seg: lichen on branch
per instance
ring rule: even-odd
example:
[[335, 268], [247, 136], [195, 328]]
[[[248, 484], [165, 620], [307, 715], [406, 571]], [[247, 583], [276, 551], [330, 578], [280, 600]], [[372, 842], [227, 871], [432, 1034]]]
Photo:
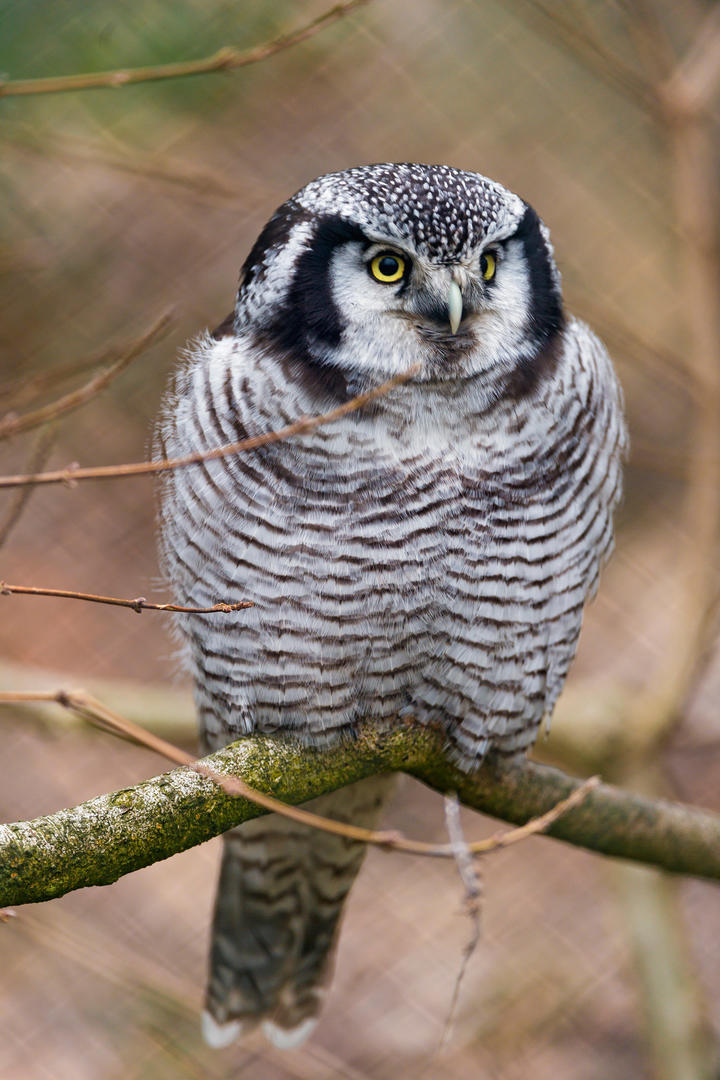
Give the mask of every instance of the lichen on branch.
[[[0, 825], [0, 907], [47, 900], [83, 886], [107, 884], [128, 873], [187, 849], [265, 812], [246, 798], [232, 796], [192, 768], [182, 767], [137, 785], [28, 822]], [[287, 738], [262, 736], [247, 737], [202, 760], [210, 769], [243, 779], [253, 787], [294, 805], [377, 773], [406, 772], [439, 792], [455, 791], [464, 805], [519, 825], [541, 815], [572, 793], [583, 782], [554, 769], [525, 760], [506, 762], [490, 758], [472, 775], [463, 774], [446, 759], [441, 732], [409, 723], [388, 728], [366, 721], [355, 740], [325, 749], [309, 748]], [[603, 854], [624, 857], [685, 874], [720, 880], [720, 815], [679, 804], [645, 798], [608, 785], [600, 785], [588, 793], [580, 806], [567, 812], [547, 829], [550, 835]]]

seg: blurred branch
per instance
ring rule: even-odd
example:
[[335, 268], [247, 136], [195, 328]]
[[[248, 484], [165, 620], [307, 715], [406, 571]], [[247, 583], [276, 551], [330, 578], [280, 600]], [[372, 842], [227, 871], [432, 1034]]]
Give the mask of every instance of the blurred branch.
[[[0, 826], [0, 906], [45, 900], [83, 886], [107, 884], [127, 873], [198, 844], [264, 812], [247, 798], [233, 797], [197, 771], [187, 767], [39, 819]], [[388, 731], [387, 726], [365, 721], [354, 741], [322, 749], [304, 747], [288, 739], [258, 735], [246, 738], [200, 761], [198, 765], [232, 778], [247, 777], [256, 790], [269, 792], [286, 803], [300, 803], [372, 775], [400, 771], [411, 774], [439, 792], [455, 791], [463, 805], [521, 824], [550, 810], [582, 785], [579, 780], [525, 760], [489, 759], [472, 775], [462, 773], [445, 758], [443, 733], [407, 723]], [[549, 826], [549, 834], [592, 850], [657, 865], [672, 871], [720, 880], [720, 815], [638, 795], [600, 784], [576, 808]]]
[[662, 92], [662, 97], [667, 107], [677, 115], [695, 116], [707, 108], [720, 87], [720, 7], [715, 3], [709, 10], [692, 44], [683, 59], [679, 62]]
[[634, 42], [636, 54], [640, 59], [646, 71], [648, 79], [656, 86], [676, 67], [677, 55], [669, 34], [662, 20], [657, 0], [620, 0]]
[[44, 391], [74, 376], [115, 361], [119, 355], [118, 350], [105, 348], [100, 352], [84, 359], [63, 364], [52, 365], [49, 369], [25, 376], [12, 378], [0, 384], [0, 396], [6, 408], [11, 405], [15, 409], [21, 404], [31, 401]]
[[[197, 744], [197, 721], [191, 692], [174, 686], [170, 682], [142, 683], [128, 679], [94, 679], [83, 676], [83, 685], [95, 698], [107, 703], [115, 712], [133, 720], [150, 732], [164, 737], [189, 749]], [[41, 696], [69, 682], [71, 678], [67, 671], [52, 671], [28, 665], [0, 661], [0, 690], [9, 691], [18, 685], [39, 693], [23, 711], [24, 722], [57, 730], [57, 707], [54, 703], [54, 697], [47, 699]], [[85, 722], [67, 713], [63, 722], [63, 731], [87, 737], [90, 730]]]
[[653, 1080], [718, 1080], [715, 1068], [716, 1051], [709, 1025], [705, 1019], [699, 986], [693, 968], [692, 952], [683, 928], [676, 883], [656, 871], [625, 863], [611, 866], [611, 876], [625, 917], [642, 989], [641, 1001], [654, 1063]]
[[128, 346], [118, 360], [105, 370], [94, 376], [83, 386], [42, 407], [20, 416], [9, 414], [0, 419], [0, 440], [6, 439], [36, 427], [78, 408], [85, 404], [101, 392], [153, 343], [157, 341], [170, 327], [172, 320], [172, 312], [166, 312], [138, 339]]
[[607, 306], [596, 303], [593, 298], [585, 295], [575, 299], [573, 312], [593, 327], [613, 354], [618, 353], [631, 357], [633, 365], [640, 363], [655, 380], [658, 376], [658, 367], [662, 367], [662, 378], [693, 398], [702, 396], [705, 391], [703, 385], [698, 385], [692, 380], [688, 380], [687, 365], [683, 356], [666, 345], [650, 341], [640, 333], [637, 328], [625, 322], [615, 314], [609, 314]]
[[[716, 1056], [700, 984], [695, 975], [692, 951], [684, 922], [677, 881], [655, 871], [625, 862], [610, 865], [610, 876], [624, 915], [642, 989], [641, 997], [655, 1080], [711, 1080], [716, 1077], [715, 1064]], [[658, 764], [641, 764], [631, 781], [646, 793], [656, 796], [663, 793], [666, 786]]]
[[91, 479], [120, 478], [142, 475], [152, 475], [211, 460], [278, 442], [299, 434], [304, 434], [353, 412], [378, 399], [409, 380], [419, 371], [421, 365], [417, 363], [378, 386], [351, 399], [326, 413], [310, 417], [302, 417], [283, 428], [211, 449], [187, 455], [180, 458], [120, 465], [82, 468], [72, 465], [61, 470], [33, 475], [0, 476], [0, 488], [9, 488], [29, 485], [63, 483], [73, 486], [76, 481]]
[[98, 143], [64, 133], [60, 135], [47, 131], [39, 132], [27, 125], [14, 124], [3, 131], [3, 143], [37, 155], [46, 160], [50, 156], [73, 162], [79, 161], [122, 172], [145, 179], [172, 185], [204, 201], [240, 204], [242, 196], [238, 188], [210, 170], [189, 164], [179, 159], [155, 153], [144, 153], [136, 148], [118, 146], [120, 140], [115, 138], [113, 151]]
[[[12, 531], [18, 524], [35, 490], [32, 486], [16, 490], [5, 515], [0, 525], [0, 548], [6, 543]], [[57, 428], [55, 424], [39, 433], [26, 467], [33, 473], [38, 472], [44, 468], [57, 437]]]
[[674, 208], [681, 241], [682, 276], [680, 282], [686, 319], [684, 358], [689, 379], [704, 390], [695, 400], [696, 417], [688, 432], [690, 445], [683, 512], [684, 550], [676, 585], [679, 597], [673, 621], [676, 632], [666, 651], [667, 661], [659, 677], [633, 704], [627, 719], [637, 752], [642, 756], [666, 737], [676, 723], [706, 651], [707, 636], [718, 595], [717, 557], [720, 544], [720, 486], [717, 482], [717, 462], [720, 457], [720, 258], [717, 236], [720, 223], [715, 132], [708, 107], [720, 81], [720, 10], [716, 6], [706, 18], [684, 58], [658, 87], [658, 99], [664, 107], [661, 116], [671, 158]]
[[144, 597], [125, 599], [65, 590], [13, 585], [0, 581], [0, 595], [27, 595], [78, 600], [129, 608], [139, 614], [144, 610], [198, 614], [227, 613], [253, 607], [253, 601], [243, 601], [231, 603], [220, 602], [210, 607], [198, 607], [148, 602]]
[[[684, 545], [675, 587], [680, 596], [673, 613], [674, 635], [667, 644], [663, 669], [628, 706], [624, 719], [629, 733], [624, 749], [632, 751], [616, 758], [613, 774], [656, 795], [662, 788], [657, 755], [662, 742], [675, 727], [704, 663], [718, 597], [717, 558], [720, 535], [720, 486], [717, 482], [717, 460], [720, 455], [720, 263], [717, 241], [719, 217], [716, 147], [712, 99], [720, 83], [720, 7], [712, 6], [683, 60], [677, 59], [662, 19], [660, 4], [640, 0], [626, 4], [626, 14], [660, 106], [655, 116], [666, 139], [672, 168], [674, 212], [680, 238], [681, 272], [680, 286], [686, 320], [683, 358], [688, 381], [694, 389], [695, 423], [690, 426], [690, 448], [683, 513]], [[694, 975], [690, 945], [684, 930], [675, 884], [633, 866], [617, 866], [614, 875], [624, 907], [641, 978], [648, 1039], [657, 1080], [710, 1080], [717, 1068], [700, 984]]]
[[596, 36], [581, 28], [576, 20], [565, 16], [562, 12], [562, 5], [547, 3], [543, 0], [523, 0], [513, 6], [513, 11], [583, 64], [611, 88], [645, 110], [654, 113], [658, 111], [659, 105], [653, 85], [640, 74], [622, 61]]
[[330, 9], [299, 29], [245, 51], [239, 51], [235, 46], [225, 46], [211, 56], [196, 60], [102, 72], [20, 80], [0, 80], [0, 96], [34, 95], [100, 88], [120, 88], [127, 85], [173, 78], [179, 78], [233, 70], [263, 61], [310, 38], [354, 10], [371, 2], [371, 0], [346, 0]]

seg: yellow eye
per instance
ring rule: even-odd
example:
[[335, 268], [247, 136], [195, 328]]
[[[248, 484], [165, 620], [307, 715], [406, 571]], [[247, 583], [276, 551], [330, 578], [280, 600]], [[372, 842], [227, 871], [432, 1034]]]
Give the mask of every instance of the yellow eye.
[[480, 263], [480, 267], [483, 278], [486, 281], [491, 281], [495, 275], [496, 269], [496, 260], [494, 255], [488, 251], [481, 256]]
[[369, 265], [370, 272], [373, 278], [380, 283], [391, 284], [399, 281], [404, 277], [406, 262], [401, 256], [386, 252], [379, 254], [373, 258]]

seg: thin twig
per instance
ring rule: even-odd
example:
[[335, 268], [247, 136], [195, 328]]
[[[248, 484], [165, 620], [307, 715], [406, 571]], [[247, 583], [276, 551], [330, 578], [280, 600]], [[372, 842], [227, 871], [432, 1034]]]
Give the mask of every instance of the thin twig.
[[65, 483], [72, 486], [78, 481], [90, 479], [122, 478], [141, 475], [152, 475], [208, 461], [282, 441], [295, 435], [304, 434], [361, 408], [375, 400], [384, 396], [413, 377], [422, 366], [418, 363], [371, 390], [357, 396], [326, 413], [310, 417], [302, 417], [283, 428], [211, 449], [190, 454], [179, 458], [112, 466], [105, 466], [81, 468], [74, 464], [60, 470], [32, 475], [21, 475], [0, 477], [0, 488], [9, 488], [28, 485]]
[[80, 407], [99, 394], [154, 342], [167, 332], [172, 323], [172, 312], [167, 311], [144, 334], [125, 349], [119, 358], [108, 368], [92, 377], [86, 384], [46, 405], [20, 416], [9, 415], [0, 420], [0, 440], [8, 438], [38, 426]]
[[[322, 817], [274, 798], [249, 786], [241, 779], [225, 775], [212, 769], [174, 745], [114, 712], [84, 691], [20, 691], [0, 692], [0, 704], [13, 704], [39, 701], [54, 702], [106, 730], [138, 743], [168, 759], [214, 781], [230, 796], [244, 798], [262, 807], [310, 827], [389, 850], [432, 857], [455, 858], [456, 854], [452, 843], [439, 845], [409, 839], [396, 830], [376, 831]], [[542, 831], [568, 810], [580, 803], [599, 782], [599, 777], [592, 777], [541, 818], [487, 839], [467, 844], [471, 853], [487, 853], [512, 843], [511, 834], [521, 832], [520, 840]]]
[[0, 580], [0, 595], [29, 595], [86, 601], [129, 608], [139, 614], [144, 610], [198, 614], [227, 613], [253, 607], [253, 601], [243, 601], [232, 603], [221, 602], [208, 607], [185, 606], [167, 603], [163, 604], [150, 602], [143, 597], [127, 599], [56, 589], [12, 585]]
[[441, 1053], [450, 1040], [453, 1023], [462, 983], [470, 960], [475, 951], [481, 935], [480, 912], [481, 885], [478, 870], [469, 847], [464, 836], [460, 815], [460, 804], [456, 793], [445, 795], [444, 803], [446, 824], [459, 874], [465, 890], [464, 907], [471, 924], [470, 936], [462, 952], [461, 962], [456, 978], [450, 1003], [437, 1053]]
[[469, 850], [474, 854], [481, 854], [503, 848], [524, 840], [530, 836], [542, 833], [563, 815], [583, 802], [589, 793], [600, 785], [601, 780], [600, 776], [596, 775], [589, 778], [566, 798], [560, 801], [544, 814], [529, 821], [524, 825], [511, 830], [496, 834], [484, 841], [476, 842], [469, 846]]
[[[25, 487], [15, 491], [0, 527], [0, 548], [6, 543], [11, 533], [17, 526], [35, 490], [35, 487]], [[58, 432], [57, 425], [52, 425], [38, 434], [28, 465], [32, 472], [38, 472], [44, 467], [56, 441]]]
[[299, 29], [244, 51], [239, 51], [235, 46], [225, 46], [209, 57], [160, 65], [64, 76], [0, 81], [0, 96], [42, 94], [101, 88], [121, 88], [130, 84], [199, 75], [236, 69], [256, 63], [301, 43], [357, 8], [365, 5], [372, 0], [346, 0], [330, 9]]

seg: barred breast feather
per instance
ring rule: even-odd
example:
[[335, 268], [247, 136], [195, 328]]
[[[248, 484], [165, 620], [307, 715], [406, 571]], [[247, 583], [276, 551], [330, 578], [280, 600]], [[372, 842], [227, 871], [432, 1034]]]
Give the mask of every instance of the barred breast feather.
[[[323, 744], [350, 731], [359, 717], [392, 717], [403, 711], [444, 726], [451, 752], [464, 770], [477, 767], [489, 749], [512, 755], [530, 746], [543, 717], [551, 712], [576, 648], [584, 607], [612, 545], [612, 512], [619, 498], [625, 437], [619, 389], [604, 347], [584, 324], [569, 319], [532, 384], [490, 401], [477, 390], [482, 374], [450, 382], [408, 382], [374, 405], [303, 436], [167, 473], [161, 497], [162, 542], [166, 568], [180, 603], [203, 606], [251, 598], [255, 607], [226, 616], [187, 616], [185, 628], [205, 748], [214, 749], [245, 733], [291, 729], [310, 744]], [[241, 850], [236, 832], [227, 841], [224, 881], [245, 876], [246, 889], [220, 890], [207, 1020], [210, 1041], [220, 1043], [262, 1015], [284, 1045], [305, 1030], [318, 1008], [316, 988], [325, 982], [341, 903], [360, 862], [359, 848], [352, 846], [335, 860], [318, 855], [311, 875], [306, 868], [328, 839], [298, 839], [298, 826], [265, 818], [254, 823]], [[274, 429], [334, 404], [326, 381], [245, 334], [202, 338], [193, 349], [166, 405], [161, 453], [173, 458]], [[380, 806], [376, 788], [359, 785], [358, 818], [372, 823]], [[328, 905], [320, 936], [308, 929], [319, 910], [307, 887], [309, 880]], [[325, 812], [348, 812], [343, 792], [326, 800]], [[261, 901], [247, 881], [263, 867]], [[287, 956], [305, 956], [305, 984]]]
[[[471, 380], [448, 388], [408, 383], [377, 406], [288, 441], [169, 473], [162, 496], [162, 534], [166, 566], [181, 602], [200, 606], [250, 597], [256, 607], [227, 616], [192, 616], [186, 626], [206, 743], [211, 748], [243, 733], [289, 728], [318, 744], [349, 728], [359, 716], [391, 716], [403, 708], [445, 724], [455, 755], [466, 769], [476, 765], [490, 746], [509, 753], [528, 747], [543, 716], [552, 709], [576, 647], [584, 602], [595, 590], [600, 569], [612, 547], [612, 512], [621, 491], [621, 459], [625, 438], [618, 387], [604, 347], [584, 324], [570, 320], [550, 374], [531, 392], [476, 411]], [[274, 429], [328, 407], [327, 396], [314, 385], [294, 379], [286, 361], [244, 350], [243, 338], [202, 339], [180, 376], [163, 425], [163, 453], [173, 458]]]

